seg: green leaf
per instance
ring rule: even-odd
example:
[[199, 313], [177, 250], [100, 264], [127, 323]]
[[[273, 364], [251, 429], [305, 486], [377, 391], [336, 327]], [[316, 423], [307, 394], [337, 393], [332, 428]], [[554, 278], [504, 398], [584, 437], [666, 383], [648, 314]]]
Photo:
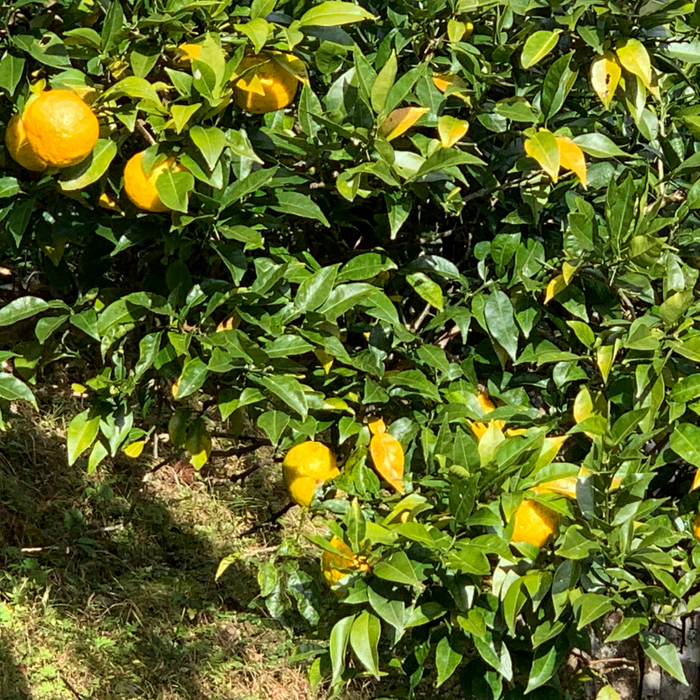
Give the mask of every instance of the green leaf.
[[68, 427], [67, 434], [67, 452], [69, 465], [73, 465], [80, 455], [91, 446], [97, 436], [100, 423], [100, 415], [89, 416], [91, 411], [87, 410], [73, 417]]
[[235, 203], [247, 195], [261, 189], [270, 182], [277, 172], [277, 167], [257, 170], [241, 180], [239, 180], [228, 186], [224, 192], [220, 204], [222, 209], [227, 207]]
[[562, 30], [558, 29], [553, 31], [543, 30], [537, 31], [530, 35], [526, 41], [523, 48], [521, 58], [521, 64], [524, 69], [528, 69], [539, 62], [555, 48], [558, 42]]
[[267, 411], [258, 417], [257, 424], [268, 436], [273, 445], [276, 445], [290, 421], [290, 417], [288, 413], [281, 411]]
[[575, 54], [571, 52], [562, 56], [554, 62], [548, 71], [545, 77], [542, 89], [542, 110], [548, 120], [555, 115], [562, 107], [578, 76], [578, 71], [570, 68], [571, 60]]
[[624, 616], [605, 639], [605, 643], [619, 642], [639, 634], [641, 630], [645, 628], [648, 624], [648, 620], [643, 617], [631, 617]]
[[208, 366], [200, 358], [196, 357], [185, 363], [177, 384], [177, 390], [173, 398], [178, 400], [190, 395], [202, 387], [208, 375]]
[[441, 312], [444, 307], [444, 300], [441, 287], [423, 272], [418, 272], [407, 275], [406, 280], [418, 295], [424, 300]]
[[262, 382], [264, 386], [293, 410], [297, 412], [305, 420], [308, 413], [308, 405], [305, 392], [302, 384], [292, 377], [283, 375], [279, 376], [271, 375], [263, 377]]
[[692, 401], [700, 396], [700, 374], [693, 374], [680, 380], [677, 384], [675, 384], [671, 392], [671, 396], [672, 400], [681, 403], [686, 403]]
[[226, 136], [222, 130], [216, 127], [210, 127], [204, 128], [196, 124], [189, 131], [189, 135], [193, 142], [199, 149], [211, 170], [213, 170], [220, 157], [227, 142]]
[[436, 687], [440, 686], [452, 676], [462, 660], [463, 655], [452, 647], [451, 635], [446, 635], [441, 638], [436, 647], [435, 657], [435, 661], [437, 672], [437, 680]]
[[0, 398], [10, 401], [23, 400], [31, 404], [34, 408], [38, 408], [32, 391], [27, 385], [15, 376], [5, 372], [0, 372]]
[[378, 253], [371, 252], [359, 255], [353, 258], [342, 267], [337, 277], [337, 282], [356, 281], [360, 281], [373, 278], [380, 274], [380, 273], [396, 269], [396, 264], [385, 255]]
[[621, 700], [619, 693], [611, 686], [606, 686], [600, 690], [596, 697], [596, 700]]
[[683, 459], [699, 469], [700, 467], [700, 427], [694, 425], [689, 423], [683, 423], [676, 426], [670, 438], [670, 448]]
[[354, 619], [350, 632], [350, 644], [355, 654], [364, 667], [378, 679], [379, 678], [378, 657], [378, 644], [381, 631], [381, 624], [379, 619], [367, 611], [363, 611]]
[[13, 96], [16, 89], [22, 77], [25, 63], [25, 59], [6, 53], [0, 61], [0, 88], [6, 90], [9, 95]]
[[340, 619], [334, 626], [330, 635], [330, 654], [332, 669], [332, 685], [336, 685], [341, 679], [346, 666], [345, 660], [348, 642], [349, 641], [351, 629], [355, 620], [355, 616], [353, 615]]
[[610, 598], [602, 594], [590, 593], [585, 593], [575, 601], [575, 605], [578, 611], [578, 620], [577, 629], [581, 630], [592, 622], [598, 619], [615, 608]]
[[345, 313], [370, 296], [376, 293], [377, 288], [367, 283], [350, 283], [348, 284], [338, 285], [331, 293], [328, 298], [318, 312], [326, 317], [327, 320], [334, 321], [340, 316]]
[[138, 99], [148, 100], [158, 107], [165, 111], [161, 104], [160, 99], [155, 89], [151, 83], [145, 79], [134, 76], [130, 76], [116, 83], [102, 94], [101, 99], [103, 101], [113, 100], [122, 96], [126, 96]]
[[663, 669], [681, 683], [687, 686], [688, 684], [678, 653], [674, 645], [659, 634], [651, 632], [647, 630], [642, 630], [639, 637], [640, 643], [645, 654], [659, 665]]
[[14, 300], [0, 309], [0, 327], [10, 325], [31, 317], [48, 309], [50, 305], [41, 298], [29, 296], [25, 296]]
[[614, 245], [619, 249], [624, 241], [630, 236], [633, 231], [636, 193], [633, 179], [631, 172], [618, 187], [613, 178], [610, 182], [606, 196], [606, 206], [605, 213], [610, 237]]
[[349, 2], [342, 2], [330, 0], [322, 3], [312, 8], [302, 15], [299, 21], [300, 27], [315, 26], [320, 26], [329, 27], [338, 26], [375, 18], [372, 14], [360, 6]]
[[464, 151], [459, 151], [454, 148], [447, 149], [441, 148], [427, 159], [410, 179], [415, 180], [426, 176], [437, 171], [456, 167], [460, 165], [468, 165], [485, 166], [484, 161], [478, 157]]
[[506, 645], [500, 640], [494, 639], [493, 635], [489, 630], [483, 639], [478, 636], [472, 636], [473, 642], [481, 658], [498, 672], [508, 681], [512, 681], [513, 676], [512, 661]]
[[370, 604], [379, 617], [392, 626], [396, 631], [397, 635], [401, 635], [404, 630], [406, 619], [406, 607], [403, 601], [399, 599], [389, 599], [378, 593], [373, 587], [368, 587], [368, 599]]
[[303, 281], [300, 285], [294, 300], [295, 307], [302, 313], [315, 310], [321, 306], [328, 298], [334, 285], [338, 271], [338, 265], [322, 268]]
[[390, 91], [393, 86], [396, 76], [398, 67], [398, 63], [395, 50], [392, 52], [377, 76], [370, 92], [371, 104], [373, 110], [379, 114], [383, 113], [387, 100]]
[[554, 674], [557, 664], [557, 654], [555, 646], [551, 646], [548, 650], [538, 649], [533, 660], [533, 663], [531, 668], [525, 693], [526, 695], [547, 682]]
[[362, 541], [365, 537], [366, 531], [366, 521], [360, 504], [357, 498], [353, 498], [349, 512], [347, 516], [347, 531], [350, 542], [350, 546], [353, 551], [360, 551]]
[[319, 206], [308, 196], [300, 193], [291, 191], [276, 192], [276, 203], [270, 204], [270, 208], [276, 211], [283, 213], [317, 220], [328, 227], [330, 224]]
[[376, 564], [373, 570], [374, 575], [382, 579], [398, 583], [416, 586], [420, 586], [421, 583], [410, 560], [405, 552], [402, 551], [394, 553], [387, 559]]
[[95, 182], [103, 176], [117, 153], [117, 144], [109, 139], [99, 139], [89, 157], [77, 165], [62, 170], [59, 182], [61, 187], [65, 191], [73, 191], [82, 189]]
[[250, 39], [253, 44], [255, 53], [259, 53], [263, 48], [267, 42], [271, 27], [269, 23], [262, 17], [257, 17], [248, 22], [235, 25], [236, 30], [242, 32]]
[[162, 202], [172, 210], [186, 213], [188, 208], [188, 198], [189, 194], [194, 188], [195, 181], [191, 173], [187, 172], [175, 172], [170, 169], [167, 169], [159, 175], [156, 181], [156, 187]]
[[617, 146], [610, 138], [603, 134], [599, 133], [590, 133], [576, 136], [573, 140], [585, 153], [596, 158], [628, 157], [626, 153]]
[[519, 332], [514, 317], [513, 308], [510, 300], [504, 292], [498, 291], [489, 296], [484, 307], [484, 316], [489, 333], [506, 351], [512, 359], [516, 359], [517, 353]]
[[171, 105], [170, 109], [173, 122], [177, 133], [181, 133], [189, 121], [202, 105], [202, 102], [186, 105]]

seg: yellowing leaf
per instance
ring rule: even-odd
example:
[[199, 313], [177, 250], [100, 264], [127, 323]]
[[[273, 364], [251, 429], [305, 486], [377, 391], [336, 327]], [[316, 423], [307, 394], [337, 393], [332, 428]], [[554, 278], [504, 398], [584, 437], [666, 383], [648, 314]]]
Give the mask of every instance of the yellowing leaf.
[[387, 429], [384, 421], [380, 418], [373, 418], [368, 421], [368, 427], [372, 435], [379, 435], [385, 433]]
[[458, 119], [448, 115], [444, 115], [439, 118], [438, 125], [438, 132], [442, 146], [448, 149], [461, 140], [466, 134], [469, 128], [469, 124], [467, 121]]
[[562, 265], [562, 274], [567, 285], [570, 284], [571, 280], [575, 273], [578, 268], [565, 261]]
[[568, 284], [563, 274], [560, 274], [551, 280], [547, 287], [544, 304], [547, 304], [566, 288]]
[[189, 430], [185, 444], [185, 447], [190, 454], [190, 462], [196, 469], [200, 469], [208, 460], [210, 456], [212, 448], [212, 441], [210, 436], [202, 419], [198, 419]]
[[505, 441], [506, 438], [501, 428], [498, 424], [501, 421], [491, 421], [486, 431], [479, 440], [478, 449], [480, 457], [481, 466], [484, 466], [492, 460], [496, 450], [501, 443]]
[[370, 444], [370, 452], [374, 466], [378, 474], [394, 488], [399, 493], [404, 493], [403, 479], [405, 458], [402, 446], [393, 436], [385, 432], [373, 435]]
[[485, 413], [495, 410], [495, 405], [485, 393], [479, 391], [477, 398], [479, 404]]
[[406, 107], [393, 110], [379, 127], [379, 134], [389, 141], [400, 136], [410, 129], [424, 114], [428, 112], [428, 108], [420, 107]]
[[441, 93], [445, 93], [449, 87], [453, 87], [456, 90], [465, 90], [467, 87], [466, 83], [457, 75], [441, 74], [435, 73], [432, 77], [433, 84]]
[[559, 148], [555, 136], [548, 129], [541, 129], [535, 136], [525, 141], [524, 147], [527, 155], [535, 160], [550, 177], [553, 182], [557, 183], [560, 166], [560, 157]]
[[556, 457], [565, 441], [567, 440], [568, 436], [556, 436], [554, 437], [546, 437], [535, 465], [535, 471], [540, 469], [545, 466], [549, 465]]
[[596, 353], [596, 361], [604, 383], [606, 383], [613, 364], [617, 348], [615, 343], [607, 345], [603, 345], [597, 348]]
[[131, 443], [123, 451], [125, 455], [129, 457], [134, 459], [139, 457], [143, 451], [146, 441], [142, 440]]
[[605, 107], [608, 107], [614, 95], [620, 80], [621, 74], [621, 69], [614, 54], [609, 51], [604, 54], [596, 58], [591, 64], [590, 72], [591, 82], [594, 90]]
[[693, 491], [699, 488], [700, 488], [700, 469], [698, 469], [695, 475], [691, 486], [690, 491]]
[[566, 170], [571, 170], [579, 179], [582, 185], [585, 189], [586, 185], [587, 171], [584, 153], [580, 147], [571, 139], [564, 137], [555, 137], [559, 147], [560, 159], [560, 167]]
[[580, 423], [594, 414], [593, 401], [587, 386], [582, 386], [579, 391], [575, 399], [573, 410], [573, 416], [576, 423]]
[[331, 368], [334, 362], [334, 357], [323, 350], [319, 348], [314, 349], [314, 353], [319, 361], [323, 369], [325, 374], [329, 374]]
[[236, 329], [240, 324], [241, 318], [238, 312], [234, 311], [232, 315], [226, 318], [217, 325], [215, 331], [218, 332]]
[[577, 477], [565, 477], [540, 484], [532, 488], [532, 490], [539, 494], [552, 493], [562, 495], [573, 500], [576, 500], [576, 489], [578, 480]]
[[348, 405], [346, 401], [340, 398], [336, 397], [329, 397], [324, 400], [324, 405], [330, 407], [331, 410], [335, 410], [348, 412], [350, 414], [354, 415], [355, 411]]
[[616, 51], [618, 59], [624, 69], [641, 79], [645, 87], [650, 88], [652, 84], [652, 70], [650, 57], [644, 45], [638, 39], [627, 39]]
[[473, 422], [468, 420], [468, 423], [472, 431], [479, 441], [489, 428], [490, 423], [477, 422]]

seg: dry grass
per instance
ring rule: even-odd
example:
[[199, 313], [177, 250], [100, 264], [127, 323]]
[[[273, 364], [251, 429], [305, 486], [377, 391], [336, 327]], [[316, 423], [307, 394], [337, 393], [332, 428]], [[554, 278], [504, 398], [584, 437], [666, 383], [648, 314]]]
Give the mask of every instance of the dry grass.
[[[325, 695], [312, 692], [303, 668], [288, 663], [295, 647], [295, 634], [274, 622], [257, 602], [256, 569], [285, 532], [262, 529], [243, 539], [242, 534], [288, 502], [276, 464], [269, 461], [241, 484], [230, 477], [251, 466], [256, 457], [220, 459], [200, 475], [175, 461], [143, 479], [150, 468], [147, 458], [108, 464], [89, 477], [81, 464], [68, 468], [63, 439], [67, 417], [80, 408], [60, 397], [44, 410], [40, 422], [34, 414], [19, 414], [0, 444], [0, 699], [5, 700], [145, 699], [151, 700], [318, 700]], [[242, 557], [216, 584], [213, 577], [220, 559], [235, 549], [254, 555]], [[284, 529], [299, 530], [298, 510], [283, 518]]]

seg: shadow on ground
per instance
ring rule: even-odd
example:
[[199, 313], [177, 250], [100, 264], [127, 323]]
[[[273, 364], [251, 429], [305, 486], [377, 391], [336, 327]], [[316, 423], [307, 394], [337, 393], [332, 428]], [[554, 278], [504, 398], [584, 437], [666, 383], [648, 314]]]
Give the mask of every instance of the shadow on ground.
[[[217, 584], [213, 579], [220, 559], [242, 543], [235, 539], [250, 526], [250, 510], [277, 497], [274, 493], [261, 496], [259, 483], [227, 485], [225, 480], [212, 487], [179, 470], [165, 467], [144, 485], [145, 466], [130, 461], [88, 477], [83, 463], [68, 468], [63, 441], [58, 432], [36, 428], [32, 422], [19, 418], [0, 446], [0, 698], [90, 698], [117, 700], [136, 697], [157, 700], [311, 698], [303, 676], [284, 663], [292, 648], [289, 636], [251, 606], [258, 591], [254, 561], [238, 560]], [[274, 544], [274, 540], [256, 539], [250, 547]]]

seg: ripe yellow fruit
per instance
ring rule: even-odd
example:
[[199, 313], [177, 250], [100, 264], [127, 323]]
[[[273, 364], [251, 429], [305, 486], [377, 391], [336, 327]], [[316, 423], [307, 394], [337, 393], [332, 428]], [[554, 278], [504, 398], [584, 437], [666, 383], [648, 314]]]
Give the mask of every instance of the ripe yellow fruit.
[[339, 474], [334, 456], [330, 449], [321, 443], [310, 440], [290, 448], [283, 462], [283, 475], [285, 484], [292, 499], [301, 506], [309, 506], [313, 499], [314, 492], [319, 485]]
[[693, 533], [695, 537], [695, 538], [700, 540], [700, 513], [697, 513], [694, 519], [693, 524]]
[[551, 509], [533, 500], [525, 499], [516, 510], [513, 516], [515, 524], [512, 537], [512, 542], [527, 542], [539, 547], [544, 546], [549, 539], [558, 536], [560, 516]]
[[91, 109], [80, 96], [69, 90], [56, 89], [43, 92], [27, 106], [22, 117], [26, 138], [37, 157], [49, 166], [62, 168], [78, 164], [90, 155], [99, 137], [99, 123]]
[[5, 142], [10, 155], [18, 164], [29, 170], [39, 172], [44, 170], [47, 166], [46, 162], [39, 158], [32, 148], [27, 138], [22, 117], [17, 113], [10, 120], [7, 126], [5, 134]]
[[235, 104], [253, 114], [260, 114], [279, 110], [289, 105], [295, 97], [298, 85], [298, 80], [292, 73], [281, 66], [278, 61], [289, 62], [298, 61], [295, 57], [280, 53], [262, 52], [254, 56], [245, 56], [237, 68], [237, 74], [243, 76], [234, 82], [233, 89], [233, 100]]
[[355, 554], [350, 547], [337, 537], [333, 536], [330, 543], [339, 553], [335, 553], [324, 550], [321, 557], [321, 566], [324, 577], [330, 587], [352, 571], [366, 572], [370, 571], [370, 567], [365, 556]]
[[171, 156], [157, 164], [147, 175], [142, 164], [144, 151], [134, 154], [127, 163], [124, 170], [124, 189], [129, 199], [136, 207], [149, 212], [167, 212], [171, 209], [162, 202], [156, 186], [156, 182], [159, 176], [167, 170], [174, 172], [186, 171], [185, 167], [176, 162], [175, 156]]

